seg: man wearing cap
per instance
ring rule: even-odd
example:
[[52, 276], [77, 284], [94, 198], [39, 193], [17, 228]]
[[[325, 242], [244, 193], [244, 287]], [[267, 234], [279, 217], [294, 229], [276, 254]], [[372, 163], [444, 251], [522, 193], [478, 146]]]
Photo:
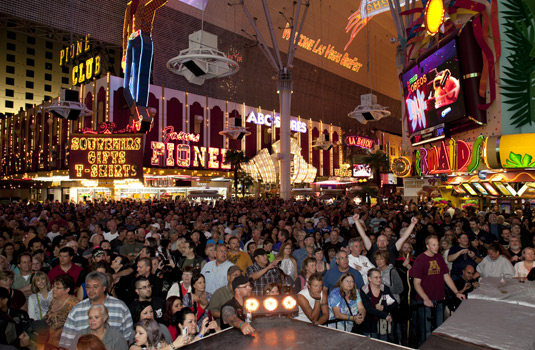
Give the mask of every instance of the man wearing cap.
[[281, 259], [277, 257], [273, 262], [269, 263], [267, 252], [261, 248], [255, 251], [254, 256], [255, 263], [251, 266], [247, 268], [246, 275], [249, 278], [253, 280], [253, 290], [256, 295], [262, 295], [265, 286], [270, 283], [282, 283], [282, 278], [280, 269], [277, 266]]
[[218, 289], [212, 296], [209, 302], [208, 309], [212, 314], [214, 318], [220, 326], [221, 309], [225, 303], [226, 303], [234, 297], [234, 292], [232, 288], [232, 283], [237, 276], [241, 276], [242, 272], [238, 266], [234, 265], [229, 268], [227, 272], [227, 276], [228, 284]]
[[302, 264], [305, 258], [309, 257], [313, 257], [314, 255], [315, 246], [314, 245], [315, 241], [314, 236], [313, 234], [307, 234], [303, 242], [303, 247], [294, 251], [292, 255], [296, 259], [297, 265], [297, 270], [301, 272]]
[[248, 335], [254, 333], [255, 330], [249, 323], [245, 322], [246, 314], [243, 308], [245, 298], [251, 295], [251, 285], [248, 279], [243, 276], [237, 276], [232, 283], [232, 288], [234, 292], [234, 297], [226, 303], [223, 306], [221, 310], [221, 317], [220, 321], [222, 330], [231, 327], [239, 329], [244, 335]]
[[73, 263], [72, 260], [74, 256], [74, 249], [67, 247], [62, 247], [59, 252], [59, 264], [50, 271], [48, 275], [49, 279], [52, 283], [57, 276], [65, 274], [71, 275], [76, 283], [77, 279], [78, 281], [79, 276], [82, 271], [81, 267]]

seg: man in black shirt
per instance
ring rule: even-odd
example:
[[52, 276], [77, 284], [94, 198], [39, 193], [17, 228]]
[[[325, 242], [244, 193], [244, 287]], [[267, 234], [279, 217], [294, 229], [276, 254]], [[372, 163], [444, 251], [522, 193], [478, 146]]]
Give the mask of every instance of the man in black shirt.
[[255, 330], [249, 323], [245, 322], [246, 312], [243, 307], [246, 297], [251, 295], [252, 287], [248, 279], [243, 276], [237, 276], [232, 282], [232, 286], [234, 293], [234, 298], [224, 304], [221, 310], [221, 328], [222, 330], [230, 327], [237, 328], [245, 335], [251, 335]]

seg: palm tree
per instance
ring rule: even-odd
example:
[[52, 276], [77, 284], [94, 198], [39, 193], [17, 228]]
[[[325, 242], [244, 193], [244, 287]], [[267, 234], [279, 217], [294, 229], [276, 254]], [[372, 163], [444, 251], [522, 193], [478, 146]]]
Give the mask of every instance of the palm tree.
[[242, 187], [242, 197], [245, 197], [245, 193], [246, 189], [254, 184], [254, 181], [252, 177], [247, 173], [243, 171], [239, 171], [238, 176], [240, 180]]
[[363, 164], [367, 164], [371, 167], [376, 184], [378, 189], [381, 188], [381, 179], [380, 177], [381, 173], [385, 173], [389, 172], [390, 167], [388, 157], [384, 152], [380, 151], [373, 152], [375, 153], [370, 153], [363, 158]]
[[241, 169], [241, 164], [249, 162], [250, 158], [245, 155], [243, 151], [239, 150], [231, 150], [233, 149], [227, 151], [225, 158], [224, 164], [230, 164], [232, 169], [234, 173], [234, 182], [235, 194], [236, 200], [238, 197], [238, 177], [239, 179], [238, 173]]

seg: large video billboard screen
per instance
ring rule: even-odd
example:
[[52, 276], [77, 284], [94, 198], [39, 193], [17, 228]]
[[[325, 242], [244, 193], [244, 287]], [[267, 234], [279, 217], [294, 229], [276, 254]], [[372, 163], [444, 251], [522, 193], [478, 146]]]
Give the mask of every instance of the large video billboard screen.
[[440, 124], [454, 121], [466, 117], [466, 110], [461, 80], [462, 79], [457, 51], [456, 40], [452, 40], [401, 75], [402, 79], [409, 129], [411, 134]]

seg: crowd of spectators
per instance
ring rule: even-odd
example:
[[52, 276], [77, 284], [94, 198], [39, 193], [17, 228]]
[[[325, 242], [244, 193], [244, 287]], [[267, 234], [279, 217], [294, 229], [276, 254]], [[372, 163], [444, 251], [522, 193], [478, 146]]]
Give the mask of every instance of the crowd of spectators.
[[421, 345], [435, 328], [478, 286], [478, 279], [488, 277], [533, 279], [535, 254], [533, 213], [529, 204], [507, 215], [492, 207], [480, 212], [452, 207], [438, 208], [429, 203], [393, 202], [373, 206], [346, 199], [324, 202], [318, 200], [288, 201], [275, 198], [230, 200], [193, 205], [184, 200], [136, 201], [103, 201], [76, 203], [44, 202], [14, 202], [0, 206], [0, 342], [5, 348], [50, 349], [160, 349], [173, 350], [229, 327], [237, 328], [245, 335], [254, 334], [254, 323], [248, 322], [242, 305], [246, 296], [291, 293], [298, 296], [298, 320], [414, 347]]

